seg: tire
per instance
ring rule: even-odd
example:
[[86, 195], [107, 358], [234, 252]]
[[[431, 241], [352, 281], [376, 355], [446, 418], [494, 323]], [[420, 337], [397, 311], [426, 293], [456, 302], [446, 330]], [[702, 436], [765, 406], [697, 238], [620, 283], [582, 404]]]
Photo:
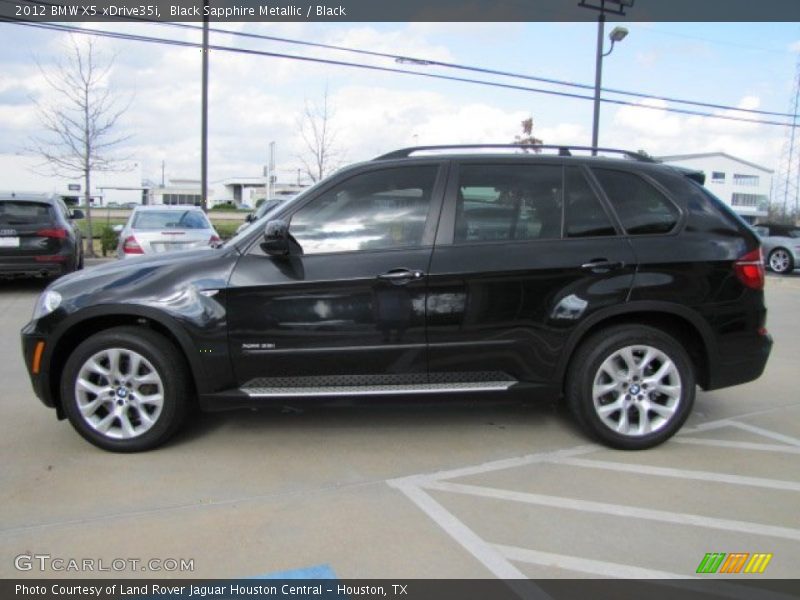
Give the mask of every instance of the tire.
[[695, 396], [695, 379], [694, 370], [686, 351], [673, 337], [658, 329], [648, 326], [632, 324], [610, 327], [593, 335], [582, 344], [573, 358], [568, 374], [566, 397], [570, 409], [580, 425], [588, 434], [613, 448], [632, 450], [651, 448], [664, 442], [677, 432], [690, 414]]
[[[162, 336], [144, 327], [118, 327], [95, 334], [79, 345], [68, 358], [63, 371], [60, 390], [63, 408], [72, 425], [86, 440], [103, 449], [116, 452], [137, 452], [153, 449], [167, 441], [178, 429], [186, 418], [189, 402], [189, 372], [184, 358], [171, 342]], [[132, 373], [131, 368], [136, 368], [137, 378]]]
[[776, 248], [769, 253], [768, 260], [769, 269], [778, 274], [782, 274], [791, 273], [794, 269], [794, 261], [790, 252], [783, 248]]

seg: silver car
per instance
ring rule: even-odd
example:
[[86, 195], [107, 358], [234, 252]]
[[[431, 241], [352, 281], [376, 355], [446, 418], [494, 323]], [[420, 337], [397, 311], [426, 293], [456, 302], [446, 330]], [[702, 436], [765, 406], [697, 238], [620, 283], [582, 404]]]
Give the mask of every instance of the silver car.
[[781, 274], [791, 273], [800, 263], [800, 227], [786, 224], [767, 224], [753, 225], [755, 231], [761, 239], [764, 254], [767, 266], [776, 273]]
[[220, 243], [220, 238], [205, 214], [199, 207], [189, 206], [136, 206], [124, 226], [119, 225], [114, 228], [119, 234], [119, 241], [117, 252], [119, 258], [133, 257], [142, 255], [213, 246]]

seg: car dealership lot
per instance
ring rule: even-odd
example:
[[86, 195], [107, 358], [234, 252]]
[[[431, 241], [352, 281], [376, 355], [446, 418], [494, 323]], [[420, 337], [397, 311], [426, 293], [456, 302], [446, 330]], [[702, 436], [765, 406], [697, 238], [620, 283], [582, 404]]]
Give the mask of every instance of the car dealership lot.
[[[655, 449], [634, 453], [610, 450], [585, 439], [564, 410], [545, 403], [527, 406], [512, 405], [388, 406], [228, 413], [202, 416], [160, 451], [120, 456], [93, 448], [33, 396], [20, 352], [18, 334], [44, 284], [34, 281], [0, 282], [0, 380], [4, 384], [0, 411], [0, 509], [0, 576], [63, 576], [59, 570], [17, 572], [14, 558], [22, 554], [103, 561], [106, 567], [115, 559], [193, 559], [194, 572], [154, 573], [167, 576], [240, 577], [326, 565], [339, 577], [482, 577], [691, 576], [707, 552], [773, 553], [763, 577], [795, 577], [800, 550], [800, 400], [797, 390], [797, 358], [800, 353], [800, 275], [767, 278], [768, 325], [776, 341], [765, 375], [751, 384], [698, 395], [693, 416], [677, 439]], [[138, 569], [124, 576], [155, 575]]]

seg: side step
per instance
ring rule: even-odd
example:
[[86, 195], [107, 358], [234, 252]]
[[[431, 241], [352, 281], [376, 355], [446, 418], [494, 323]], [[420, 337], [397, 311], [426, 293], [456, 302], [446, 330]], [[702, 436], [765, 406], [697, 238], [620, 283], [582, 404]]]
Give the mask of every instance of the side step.
[[[479, 381], [420, 381], [420, 377], [406, 381], [387, 381], [386, 377], [375, 378], [366, 376], [363, 381], [354, 382], [352, 375], [348, 381], [331, 381], [339, 378], [308, 377], [291, 380], [284, 378], [265, 378], [255, 379], [247, 383], [240, 391], [252, 398], [289, 397], [323, 397], [381, 395], [424, 394], [463, 392], [490, 392], [507, 390], [518, 381], [503, 374], [495, 374], [493, 378], [483, 378]], [[451, 379], [447, 377], [436, 377], [432, 379]]]

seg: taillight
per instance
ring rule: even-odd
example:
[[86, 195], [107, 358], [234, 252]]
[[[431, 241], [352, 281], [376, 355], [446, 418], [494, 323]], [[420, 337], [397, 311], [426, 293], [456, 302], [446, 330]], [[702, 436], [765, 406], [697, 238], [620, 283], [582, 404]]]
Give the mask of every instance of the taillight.
[[221, 239], [216, 235], [212, 235], [209, 240], [209, 245], [213, 247], [214, 246], [221, 243]]
[[144, 254], [143, 250], [136, 240], [134, 236], [128, 236], [124, 241], [122, 246], [122, 250], [124, 254]]
[[45, 228], [37, 231], [36, 234], [39, 237], [43, 237], [59, 239], [65, 239], [68, 237], [68, 233], [66, 229], [62, 228]]
[[738, 259], [734, 264], [734, 270], [739, 280], [746, 286], [753, 289], [759, 290], [764, 288], [765, 275], [762, 250], [759, 248], [747, 253]]

